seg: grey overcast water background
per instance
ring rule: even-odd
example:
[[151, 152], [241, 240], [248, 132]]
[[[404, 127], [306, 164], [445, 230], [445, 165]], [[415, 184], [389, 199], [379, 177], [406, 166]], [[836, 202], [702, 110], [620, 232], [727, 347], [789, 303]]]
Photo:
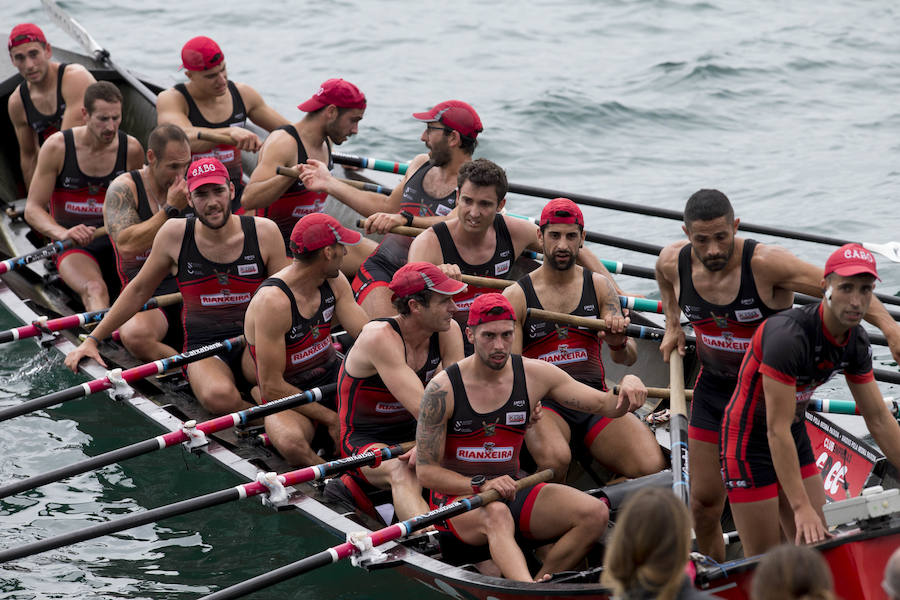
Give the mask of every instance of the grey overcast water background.
[[[878, 243], [899, 238], [897, 208], [900, 69], [900, 5], [886, 0], [860, 3], [803, 0], [754, 2], [645, 0], [541, 2], [224, 2], [160, 3], [125, 0], [113, 3], [67, 2], [63, 5], [120, 63], [167, 87], [181, 80], [179, 49], [189, 37], [206, 34], [221, 43], [231, 79], [251, 84], [290, 121], [300, 118], [295, 106], [312, 94], [324, 79], [340, 76], [359, 85], [370, 101], [358, 135], [339, 149], [351, 153], [405, 161], [422, 151], [421, 125], [409, 116], [449, 97], [467, 100], [478, 110], [485, 126], [477, 153], [504, 165], [512, 181], [681, 210], [687, 197], [702, 186], [724, 190], [744, 221]], [[0, 598], [121, 598], [190, 599], [337, 543], [300, 515], [277, 516], [247, 500], [0, 566]], [[210, 461], [169, 450], [0, 502], [0, 546], [6, 547], [236, 484], [238, 480]], [[159, 433], [134, 412], [99, 398], [0, 424], [0, 481], [26, 476]], [[347, 598], [438, 597], [434, 592], [386, 571], [369, 574], [339, 564], [259, 593], [254, 598]], [[0, 407], [81, 381], [63, 372], [60, 357], [39, 353], [33, 343], [25, 342], [0, 348]], [[676, 221], [586, 208], [589, 229], [660, 245], [683, 235]], [[2, 1], [2, 32], [23, 21], [40, 23], [55, 47], [78, 47], [48, 20], [37, 2]], [[781, 243], [812, 262], [823, 263], [830, 247], [781, 239]], [[605, 247], [593, 248], [602, 257], [652, 267], [653, 257]], [[900, 266], [881, 258], [882, 292], [894, 294], [900, 286]], [[544, 201], [512, 195], [508, 205], [514, 213], [537, 214]], [[620, 277], [626, 290], [653, 295], [653, 281]], [[890, 354], [876, 346], [876, 358], [885, 368]], [[831, 396], [847, 395], [840, 383], [831, 385]], [[15, 325], [4, 313], [0, 328]]]

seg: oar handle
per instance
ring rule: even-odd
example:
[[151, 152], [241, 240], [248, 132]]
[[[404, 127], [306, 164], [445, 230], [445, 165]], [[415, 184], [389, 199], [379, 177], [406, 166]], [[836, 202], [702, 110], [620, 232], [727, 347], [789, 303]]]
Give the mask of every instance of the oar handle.
[[552, 321], [597, 330], [603, 330], [607, 329], [606, 322], [602, 319], [593, 319], [580, 316], [533, 308], [527, 309], [527, 317]]
[[280, 165], [276, 167], [276, 174], [288, 177], [299, 179], [301, 176], [301, 172], [297, 169], [293, 167], [286, 167]]
[[160, 308], [169, 306], [177, 304], [182, 302], [182, 296], [180, 292], [176, 292], [174, 293], [161, 295], [156, 297], [156, 305]]
[[480, 287], [496, 289], [504, 289], [516, 283], [512, 281], [464, 274], [461, 274], [461, 280], [465, 283]]
[[674, 413], [683, 415], [687, 415], [686, 396], [684, 385], [684, 380], [683, 359], [676, 348], [671, 353], [669, 362], [670, 376], [670, 410]]
[[197, 139], [201, 141], [206, 141], [219, 144], [232, 145], [236, 145], [235, 140], [230, 135], [226, 134], [201, 131], [197, 131]]
[[[667, 399], [671, 397], [671, 392], [669, 388], [647, 387], [648, 397], [653, 398]], [[693, 398], [693, 389], [685, 389], [683, 392], [686, 398]], [[612, 390], [614, 394], [618, 395], [620, 392], [620, 385], [615, 385]]]
[[[540, 483], [552, 480], [554, 473], [552, 469], [546, 469], [516, 480], [515, 484], [517, 492]], [[475, 495], [479, 498], [482, 505], [499, 500], [501, 496], [499, 492], [494, 489], [490, 489]], [[420, 528], [425, 525], [421, 525], [415, 529]]]
[[[422, 233], [425, 229], [416, 227], [406, 226], [396, 226], [390, 230], [390, 233], [414, 237]], [[365, 220], [359, 219], [356, 224], [358, 228], [365, 228]]]

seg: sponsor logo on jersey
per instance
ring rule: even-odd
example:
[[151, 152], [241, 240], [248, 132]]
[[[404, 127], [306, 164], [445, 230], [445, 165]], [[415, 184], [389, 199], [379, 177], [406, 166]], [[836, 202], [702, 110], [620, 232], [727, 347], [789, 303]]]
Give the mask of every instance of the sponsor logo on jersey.
[[312, 213], [317, 212], [317, 206], [313, 205], [299, 205], [294, 207], [292, 211], [291, 216], [297, 218], [302, 218], [302, 217]]
[[462, 300], [458, 300], [454, 299], [454, 303], [457, 307], [458, 311], [469, 311], [474, 300], [474, 297], [472, 298]]
[[508, 259], [498, 263], [494, 265], [494, 274], [499, 275], [507, 273], [510, 269], [510, 260]]
[[91, 198], [84, 202], [68, 201], [65, 202], [65, 211], [71, 214], [97, 216], [102, 215], [103, 210], [102, 203], [98, 203], [93, 199]]
[[[196, 154], [192, 157], [194, 161], [204, 158], [216, 158], [223, 163], [234, 161], [235, 157], [234, 149], [227, 146], [218, 146], [207, 153]], [[204, 173], [214, 171], [214, 166], [206, 164], [193, 169], [191, 175], [195, 177]]]
[[426, 383], [430, 381], [436, 373], [436, 369], [431, 369], [426, 371], [425, 377], [425, 381]]
[[325, 308], [322, 313], [324, 321], [330, 321], [333, 315], [335, 308], [334, 306], [330, 306]]
[[711, 312], [710, 314], [714, 321], [717, 327], [724, 329], [728, 328], [728, 321], [726, 316], [721, 316]]
[[378, 402], [375, 407], [375, 411], [379, 413], [395, 413], [402, 412], [406, 410], [404, 406], [399, 402]]
[[735, 310], [735, 314], [737, 321], [742, 322], [748, 322], [762, 319], [763, 317], [762, 312], [757, 308], [742, 310], [741, 309]]
[[[591, 304], [583, 306], [583, 310], [586, 312], [595, 310], [595, 305]], [[588, 318], [597, 318], [597, 316], [595, 315], [589, 315]]]
[[740, 300], [740, 304], [743, 305], [751, 305], [755, 302], [753, 298], [746, 298]]
[[242, 264], [237, 266], [238, 274], [243, 276], [248, 275], [254, 275], [259, 273], [259, 269], [257, 264], [253, 263], [254, 264]]
[[452, 208], [443, 204], [439, 204], [435, 211], [436, 215], [441, 216], [446, 216], [452, 212]]
[[509, 446], [499, 447], [487, 443], [483, 447], [459, 447], [456, 451], [456, 459], [469, 462], [505, 462], [511, 460], [514, 455], [514, 448]]
[[328, 349], [331, 345], [331, 339], [329, 338], [320, 341], [291, 355], [290, 360], [292, 365], [297, 365], [309, 360], [315, 356]]
[[200, 301], [202, 306], [223, 306], [244, 304], [250, 301], [252, 294], [248, 293], [232, 294], [224, 291], [217, 294], [208, 294], [200, 296]]
[[519, 399], [513, 401], [513, 406], [516, 407], [524, 407], [525, 405], [525, 400]]
[[750, 338], [744, 338], [736, 337], [730, 332], [722, 332], [721, 336], [714, 336], [703, 333], [700, 334], [700, 338], [703, 344], [713, 349], [729, 352], [744, 353], [750, 345]]
[[588, 353], [586, 349], [582, 348], [570, 348], [565, 344], [560, 344], [556, 350], [539, 356], [538, 358], [555, 365], [586, 361], [588, 360]]
[[509, 250], [505, 250], [501, 252], [499, 256], [502, 258], [506, 258], [510, 256], [510, 252]]
[[508, 412], [506, 415], [506, 425], [520, 425], [526, 422], [526, 411], [517, 411], [515, 412]]

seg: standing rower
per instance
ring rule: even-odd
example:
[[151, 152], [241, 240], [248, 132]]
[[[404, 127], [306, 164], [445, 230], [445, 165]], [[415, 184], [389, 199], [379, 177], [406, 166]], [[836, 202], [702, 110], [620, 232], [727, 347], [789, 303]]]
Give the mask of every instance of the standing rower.
[[89, 85], [85, 93], [82, 111], [86, 124], [53, 134], [41, 148], [25, 208], [25, 220], [37, 231], [53, 240], [72, 240], [76, 246], [58, 255], [56, 261], [60, 276], [67, 285], [79, 295], [85, 308], [90, 311], [106, 308], [110, 300], [109, 288], [118, 291], [119, 283], [115, 273], [115, 258], [109, 238], [105, 234], [94, 239], [95, 229], [103, 225], [103, 206], [106, 190], [112, 180], [127, 170], [140, 168], [143, 163], [144, 153], [140, 143], [119, 129], [122, 116], [122, 94], [114, 84], [104, 81]]
[[[159, 125], [151, 132], [148, 139], [147, 162], [142, 168], [124, 173], [114, 180], [107, 191], [103, 209], [104, 221], [115, 252], [117, 271], [123, 287], [134, 278], [148, 257], [156, 234], [168, 219], [179, 216], [187, 204], [187, 188], [185, 174], [190, 161], [190, 149], [188, 139], [182, 130], [173, 124]], [[180, 316], [180, 303], [163, 308], [139, 312], [120, 327], [119, 334], [123, 345], [137, 358], [144, 361], [154, 360], [173, 355], [182, 343], [183, 333]], [[177, 283], [173, 275], [168, 275], [154, 292], [154, 296], [178, 292]]]
[[85, 124], [82, 111], [84, 95], [88, 86], [95, 82], [94, 78], [82, 65], [61, 63], [51, 60], [52, 49], [40, 28], [30, 23], [15, 25], [9, 36], [8, 47], [11, 61], [24, 79], [10, 95], [8, 102], [8, 113], [14, 128], [19, 147], [21, 168], [26, 191], [30, 188], [30, 183], [36, 167], [39, 147], [55, 132]]
[[466, 544], [489, 546], [491, 556], [505, 578], [521, 581], [533, 581], [524, 556], [515, 539], [517, 532], [535, 541], [556, 541], [543, 560], [537, 579], [575, 567], [604, 533], [609, 514], [605, 503], [574, 488], [558, 484], [540, 484], [516, 493], [514, 479], [517, 475], [520, 448], [531, 416], [540, 399], [549, 397], [569, 408], [618, 417], [643, 405], [647, 390], [632, 374], [624, 377], [621, 397], [581, 384], [552, 364], [511, 354], [516, 318], [510, 303], [502, 294], [486, 293], [476, 298], [469, 313], [466, 334], [476, 353], [449, 367], [428, 385], [421, 403], [416, 435], [418, 479], [429, 490], [432, 507], [446, 504], [457, 498], [490, 489], [496, 490], [508, 503], [496, 502], [454, 518], [442, 526]]
[[782, 535], [797, 544], [822, 542], [828, 536], [822, 507], [825, 503], [824, 483], [817, 467], [805, 424], [805, 411], [814, 391], [841, 370], [858, 408], [879, 448], [894, 466], [900, 466], [900, 427], [888, 410], [873, 376], [871, 346], [861, 323], [874, 294], [874, 281], [878, 278], [874, 256], [858, 244], [848, 244], [834, 251], [826, 263], [821, 288], [824, 292], [824, 301], [784, 311], [767, 319], [754, 333], [741, 365], [737, 388], [724, 410], [720, 439], [722, 473], [738, 533], [747, 556], [760, 554], [781, 543]]
[[[578, 381], [602, 390], [607, 390], [601, 352], [601, 338], [606, 341], [613, 361], [631, 366], [637, 359], [636, 343], [623, 334], [628, 321], [622, 313], [617, 292], [608, 278], [576, 265], [575, 261], [584, 242], [584, 219], [580, 208], [569, 199], [557, 198], [546, 204], [541, 213], [537, 238], [545, 259], [540, 267], [504, 291], [517, 316], [513, 352], [554, 363]], [[548, 398], [543, 404], [545, 417], [526, 434], [526, 443], [539, 468], [552, 468], [558, 481], [563, 481], [571, 459], [570, 442], [573, 437], [600, 463], [620, 474], [633, 478], [658, 472], [665, 467], [665, 460], [653, 433], [631, 413], [615, 419], [569, 409]], [[581, 327], [565, 325], [526, 316], [528, 307], [604, 320], [610, 329], [599, 336], [596, 331]]]
[[[328, 195], [325, 191], [313, 191], [306, 188], [302, 182], [289, 176], [276, 174], [277, 166], [299, 168], [310, 158], [320, 161], [328, 169], [332, 169], [331, 144], [339, 145], [357, 133], [359, 121], [363, 118], [366, 106], [365, 96], [355, 85], [342, 79], [329, 79], [322, 84], [313, 96], [297, 107], [307, 113], [299, 122], [277, 128], [266, 140], [260, 149], [259, 160], [241, 200], [245, 210], [256, 210], [257, 215], [272, 219], [278, 225], [287, 246], [295, 223], [304, 215], [322, 211]], [[362, 262], [375, 248], [375, 243], [365, 238], [360, 243], [349, 248], [341, 270], [349, 277], [353, 277]]]
[[[293, 228], [289, 242], [293, 259], [291, 264], [263, 282], [247, 308], [244, 331], [255, 366], [262, 403], [337, 381], [341, 360], [331, 338], [331, 324], [334, 316], [352, 337], [356, 338], [368, 320], [366, 314], [355, 302], [349, 282], [340, 270], [348, 246], [358, 244], [362, 238], [360, 233], [346, 229], [333, 217], [317, 212], [302, 217]], [[264, 417], [265, 429], [274, 446], [293, 465], [305, 466], [324, 462], [310, 446], [317, 424], [327, 427], [337, 449], [340, 443], [340, 427], [333, 394], [324, 400]]]
[[[66, 365], [75, 372], [81, 358], [86, 356], [103, 363], [98, 351], [99, 343], [135, 314], [170, 272], [175, 275], [182, 295], [182, 320], [184, 327], [184, 351], [242, 334], [244, 314], [253, 294], [264, 279], [288, 265], [278, 228], [268, 219], [233, 215], [230, 210], [234, 192], [226, 167], [214, 157], [192, 162], [188, 170], [187, 183], [190, 205], [197, 216], [185, 219], [171, 219], [162, 226], [156, 236], [149, 256], [135, 278], [130, 281], [105, 317], [81, 345], [66, 356]], [[242, 377], [249, 382], [255, 382], [253, 362], [247, 349], [238, 347], [229, 352], [190, 363], [186, 368], [192, 391], [204, 408], [215, 414], [234, 412], [248, 407], [238, 390], [236, 381]]]
[[[158, 124], [171, 123], [183, 128], [191, 143], [193, 161], [206, 157], [215, 157], [226, 165], [235, 190], [232, 211], [239, 215], [241, 211], [240, 199], [243, 189], [241, 151], [258, 152], [261, 143], [257, 135], [245, 127], [247, 118], [267, 131], [288, 124], [287, 120], [265, 102], [261, 95], [249, 85], [231, 81], [227, 77], [224, 55], [216, 42], [206, 36], [198, 36], [185, 43], [182, 50], [182, 65], [188, 80], [160, 93], [157, 102]], [[235, 144], [222, 144], [198, 140], [198, 133], [213, 133], [230, 136]]]

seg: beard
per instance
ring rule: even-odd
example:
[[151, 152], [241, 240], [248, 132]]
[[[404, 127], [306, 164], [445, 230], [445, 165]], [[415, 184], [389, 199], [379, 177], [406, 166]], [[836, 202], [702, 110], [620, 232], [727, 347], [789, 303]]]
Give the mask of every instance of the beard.
[[212, 224], [206, 216], [195, 211], [197, 219], [206, 227], [212, 230], [217, 230], [222, 228], [227, 225], [230, 219], [231, 215], [230, 204], [224, 212], [224, 217], [221, 223], [216, 225]]
[[573, 254], [568, 254], [568, 259], [564, 262], [559, 262], [556, 255], [551, 255], [549, 259], [547, 254], [545, 253], [543, 264], [547, 265], [550, 269], [558, 271], [566, 271], [572, 269], [576, 262], [577, 255]]
[[709, 255], [702, 257], [698, 257], [701, 263], [711, 272], [715, 272], [723, 270], [728, 264], [734, 252], [734, 240], [731, 245], [725, 253], [714, 255]]
[[449, 149], [444, 143], [439, 146], [436, 146], [430, 149], [429, 157], [434, 166], [441, 167], [450, 163], [452, 157]]

